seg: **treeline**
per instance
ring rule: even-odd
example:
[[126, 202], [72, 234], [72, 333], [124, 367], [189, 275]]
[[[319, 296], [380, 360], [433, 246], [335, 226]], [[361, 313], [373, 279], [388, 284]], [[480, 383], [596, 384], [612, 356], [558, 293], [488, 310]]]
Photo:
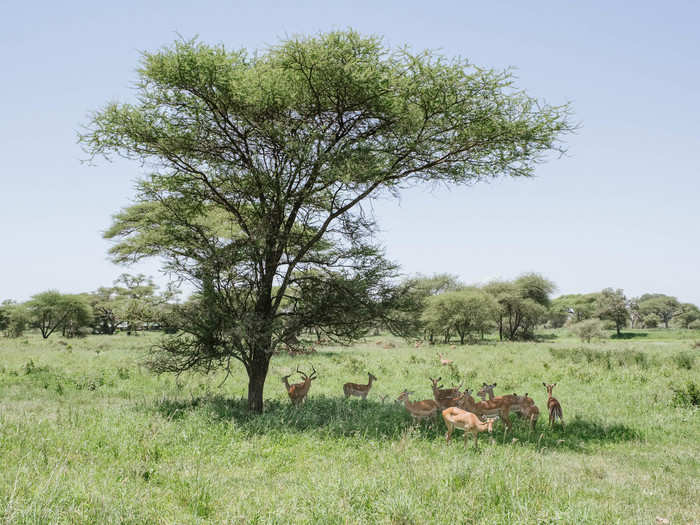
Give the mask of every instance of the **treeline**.
[[700, 329], [700, 310], [695, 304], [679, 302], [675, 297], [662, 294], [646, 294], [629, 300], [621, 289], [607, 288], [599, 292], [584, 294], [574, 294], [551, 298], [556, 287], [553, 282], [536, 273], [528, 273], [510, 281], [493, 281], [482, 286], [468, 286], [449, 275], [439, 275], [409, 279], [402, 284], [413, 307], [403, 310], [411, 312], [412, 332], [419, 333], [430, 342], [448, 342], [457, 338], [461, 343], [483, 337], [489, 333], [498, 333], [499, 340], [532, 340], [536, 327], [558, 328], [566, 326], [586, 341], [602, 334], [603, 329], [615, 329], [619, 335], [623, 327], [642, 328], [671, 327]]
[[[374, 289], [366, 286], [344, 287], [343, 293], [329, 294], [318, 290], [301, 294], [313, 320], [285, 330], [284, 344], [295, 345], [305, 332], [314, 334], [319, 342], [325, 337], [338, 341], [355, 339], [371, 330], [385, 329], [403, 337], [421, 338], [431, 343], [470, 342], [484, 338], [488, 334], [497, 334], [500, 340], [532, 340], [538, 327], [558, 328], [566, 326], [586, 341], [602, 334], [604, 329], [615, 329], [619, 334], [624, 327], [640, 328], [675, 327], [700, 330], [700, 308], [690, 303], [681, 303], [674, 297], [662, 294], [646, 294], [629, 300], [621, 289], [608, 288], [596, 293], [562, 295], [553, 299], [555, 283], [536, 273], [526, 273], [513, 280], [497, 280], [480, 286], [463, 284], [454, 276], [443, 274], [408, 278], [391, 288], [383, 288], [380, 298]], [[5, 300], [0, 307], [0, 329], [6, 337], [20, 337], [27, 329], [37, 329], [45, 339], [57, 332], [68, 338], [88, 334], [112, 334], [119, 330], [131, 333], [151, 328], [173, 333], [192, 324], [191, 311], [201, 313], [207, 307], [204, 296], [194, 293], [183, 306], [177, 303], [179, 292], [171, 287], [161, 292], [151, 279], [141, 275], [122, 274], [111, 286], [81, 294], [63, 294], [53, 290], [37, 294], [23, 304]], [[317, 301], [321, 306], [312, 308], [307, 305]]]
[[101, 287], [92, 292], [77, 294], [63, 294], [55, 290], [51, 290], [36, 294], [23, 304], [6, 299], [0, 306], [0, 331], [7, 337], [19, 337], [28, 329], [38, 329], [44, 339], [57, 332], [66, 337], [76, 337], [88, 334], [114, 334], [118, 329], [130, 333], [148, 329], [175, 330], [169, 324], [170, 315], [179, 292], [173, 288], [169, 288], [159, 293], [158, 288], [151, 279], [141, 274], [137, 275], [122, 274], [110, 287]]

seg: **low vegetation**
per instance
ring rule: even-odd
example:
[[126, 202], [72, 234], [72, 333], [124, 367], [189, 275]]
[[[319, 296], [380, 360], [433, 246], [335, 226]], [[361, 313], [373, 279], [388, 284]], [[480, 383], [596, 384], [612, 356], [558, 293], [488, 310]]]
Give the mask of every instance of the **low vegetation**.
[[[681, 330], [648, 331], [646, 337], [610, 340], [582, 345], [563, 328], [537, 343], [495, 342], [440, 349], [453, 363], [441, 366], [434, 347], [417, 348], [386, 336], [370, 338], [351, 347], [317, 346], [315, 353], [301, 356], [279, 355], [272, 360], [263, 415], [251, 414], [246, 401], [247, 383], [244, 371], [235, 369], [220, 389], [224, 375], [152, 375], [141, 363], [158, 334], [42, 338], [37, 334], [0, 342], [0, 523], [290, 523], [653, 523], [657, 515], [676, 523], [692, 523], [700, 513], [697, 499], [700, 457], [696, 349]], [[505, 435], [502, 421], [495, 421], [493, 434], [482, 433], [478, 448], [458, 442], [445, 445], [446, 428], [439, 415], [415, 423], [404, 406], [393, 402], [403, 390], [413, 391], [412, 400], [432, 399], [431, 378], [441, 377], [446, 387], [461, 383], [475, 391], [484, 383], [497, 383], [495, 395], [528, 393], [543, 414], [532, 432], [526, 419], [511, 414], [513, 429]], [[297, 370], [318, 372], [301, 404], [294, 406], [280, 378]], [[555, 394], [563, 410], [566, 426], [547, 424], [547, 393], [541, 383], [557, 383]], [[374, 375], [367, 399], [344, 398], [344, 383], [366, 384], [369, 371]]]

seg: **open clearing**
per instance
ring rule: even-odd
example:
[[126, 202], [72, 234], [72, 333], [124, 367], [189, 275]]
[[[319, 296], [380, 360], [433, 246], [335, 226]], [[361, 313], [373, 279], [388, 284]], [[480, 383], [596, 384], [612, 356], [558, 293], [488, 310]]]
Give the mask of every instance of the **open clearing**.
[[[93, 336], [80, 340], [32, 337], [0, 341], [0, 521], [12, 523], [490, 523], [654, 523], [657, 515], [676, 523], [700, 523], [700, 425], [697, 407], [673, 407], [673, 389], [698, 380], [700, 353], [689, 331], [650, 330], [629, 339], [582, 344], [564, 332], [545, 334], [539, 343], [495, 343], [439, 348], [455, 365], [440, 366], [434, 347], [416, 349], [396, 339], [395, 349], [383, 349], [373, 337], [350, 348], [324, 346], [315, 355], [274, 357], [266, 385], [265, 415], [249, 416], [243, 396], [247, 390], [245, 373], [240, 366], [220, 389], [223, 375], [154, 376], [140, 364], [146, 348], [157, 340], [158, 334]], [[483, 382], [497, 382], [496, 394], [529, 392], [542, 412], [535, 432], [515, 416], [513, 432], [504, 437], [502, 423], [496, 423], [493, 440], [482, 434], [477, 452], [460, 435], [447, 447], [443, 421], [414, 425], [404, 408], [392, 402], [404, 388], [415, 391], [412, 400], [432, 398], [429, 378], [438, 376], [447, 387], [461, 382], [474, 389]], [[302, 408], [291, 407], [280, 378], [300, 367], [307, 372], [313, 364], [319, 373]], [[567, 430], [548, 428], [543, 381], [559, 383], [554, 392], [562, 406]], [[345, 381], [366, 382], [368, 370], [378, 378], [366, 401], [342, 398], [342, 386]]]

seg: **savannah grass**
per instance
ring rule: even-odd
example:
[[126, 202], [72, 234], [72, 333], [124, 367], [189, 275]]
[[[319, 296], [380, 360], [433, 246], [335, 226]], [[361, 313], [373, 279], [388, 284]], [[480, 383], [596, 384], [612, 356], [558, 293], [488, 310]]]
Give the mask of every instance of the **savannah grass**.
[[[583, 344], [563, 331], [542, 335], [542, 343], [484, 343], [439, 349], [455, 363], [441, 367], [433, 347], [416, 349], [392, 338], [397, 348], [383, 349], [373, 337], [350, 348], [327, 346], [310, 356], [274, 356], [265, 391], [265, 414], [258, 416], [247, 412], [245, 371], [239, 369], [219, 388], [223, 375], [155, 376], [142, 366], [145, 351], [157, 340], [158, 334], [94, 336], [76, 340], [35, 336], [0, 341], [0, 522], [15, 523], [542, 523], [653, 523], [657, 515], [678, 523], [696, 523], [700, 512], [700, 426], [696, 404], [675, 402], [677, 389], [698, 383], [699, 352], [689, 331], [651, 331], [639, 336]], [[446, 446], [444, 424], [439, 419], [414, 425], [406, 410], [393, 402], [403, 389], [413, 390], [415, 400], [432, 398], [429, 377], [441, 376], [446, 387], [464, 381], [469, 388], [496, 381], [498, 394], [528, 392], [543, 413], [534, 432], [515, 415], [513, 432], [504, 437], [502, 423], [496, 423], [492, 440], [484, 437], [477, 452], [458, 439]], [[313, 364], [319, 372], [302, 407], [292, 408], [280, 377]], [[543, 381], [555, 383], [567, 426], [548, 429]], [[366, 401], [343, 398], [343, 383], [365, 381], [369, 371], [378, 377]]]

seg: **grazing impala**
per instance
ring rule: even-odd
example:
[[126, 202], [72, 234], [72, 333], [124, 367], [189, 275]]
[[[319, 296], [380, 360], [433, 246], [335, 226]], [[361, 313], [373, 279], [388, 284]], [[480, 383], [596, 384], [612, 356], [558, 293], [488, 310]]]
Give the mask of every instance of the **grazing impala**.
[[467, 439], [467, 434], [470, 433], [474, 436], [474, 446], [478, 449], [478, 433], [485, 431], [492, 432], [494, 418], [488, 418], [486, 422], [483, 422], [474, 414], [456, 407], [451, 407], [442, 411], [442, 416], [447, 428], [446, 440], [449, 445], [452, 433], [456, 427], [464, 431], [464, 442], [466, 447]]
[[352, 396], [356, 396], [360, 397], [365, 400], [372, 386], [373, 381], [378, 380], [372, 373], [368, 373], [369, 380], [367, 385], [361, 384], [351, 383], [349, 382], [343, 385], [343, 390], [346, 398]]
[[413, 393], [406, 390], [404, 390], [397, 399], [398, 402], [402, 402], [413, 418], [416, 420], [428, 418], [436, 414], [439, 408], [438, 404], [433, 400], [427, 400], [412, 402], [409, 401], [408, 397]]
[[511, 429], [511, 422], [508, 416], [512, 407], [518, 404], [518, 396], [514, 394], [510, 395], [494, 397], [492, 400], [482, 401], [477, 403], [472, 396], [472, 391], [467, 388], [458, 402], [459, 407], [475, 414], [480, 417], [491, 416], [500, 416], [504, 423], [507, 429]]
[[547, 389], [548, 399], [547, 405], [549, 413], [549, 422], [550, 426], [553, 426], [555, 419], [559, 418], [561, 422], [563, 428], [565, 427], [563, 419], [563, 414], [561, 406], [557, 399], [552, 396], [552, 391], [556, 384], [547, 384], [543, 382], [543, 386]]
[[311, 385], [311, 381], [317, 378], [317, 372], [312, 364], [312, 374], [308, 375], [301, 371], [300, 372], [298, 366], [296, 371], [301, 375], [304, 380], [302, 383], [290, 384], [288, 382], [288, 378], [292, 375], [283, 376], [282, 381], [284, 383], [292, 404], [297, 405], [304, 401]]
[[460, 389], [462, 385], [461, 383], [458, 387], [447, 389], [440, 389], [438, 384], [442, 377], [438, 377], [437, 379], [429, 378], [432, 384], [432, 388], [435, 400], [442, 410], [443, 409], [456, 406], [457, 402], [461, 395]]

